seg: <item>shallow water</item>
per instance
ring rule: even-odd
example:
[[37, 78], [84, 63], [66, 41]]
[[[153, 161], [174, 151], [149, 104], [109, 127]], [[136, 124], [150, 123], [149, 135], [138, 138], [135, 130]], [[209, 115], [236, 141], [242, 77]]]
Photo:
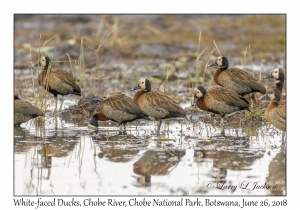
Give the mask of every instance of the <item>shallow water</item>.
[[[81, 118], [80, 113], [76, 116], [72, 115], [69, 120], [53, 113], [55, 102], [53, 95], [45, 92], [38, 84], [37, 80], [40, 69], [29, 67], [38, 60], [40, 53], [54, 57], [54, 68], [61, 68], [73, 74], [82, 89], [82, 98], [92, 93], [101, 97], [117, 93], [122, 93], [132, 97], [134, 93], [130, 90], [141, 77], [152, 79], [153, 89], [159, 89], [175, 97], [182, 107], [188, 109], [192, 101], [191, 89], [199, 84], [207, 87], [211, 85], [211, 78], [215, 68], [206, 68], [207, 62], [212, 62], [220, 52], [209, 55], [217, 43], [222, 53], [230, 58], [230, 66], [242, 68], [254, 74], [267, 87], [274, 87], [274, 80], [266, 80], [260, 79], [273, 68], [286, 66], [285, 39], [286, 29], [285, 16], [215, 15], [116, 15], [17, 15], [15, 19], [14, 82], [14, 93], [46, 111], [46, 124], [38, 126], [33, 120], [14, 129], [14, 195], [286, 195], [286, 152], [281, 147], [283, 134], [268, 124], [262, 126], [240, 125], [239, 118], [225, 124], [225, 136], [220, 135], [221, 129], [218, 121], [207, 123], [201, 113], [196, 115], [190, 114], [187, 120], [164, 120], [161, 128], [162, 138], [158, 139], [156, 135], [156, 122], [137, 121], [128, 124], [127, 135], [119, 135], [119, 126], [111, 122], [99, 122], [100, 126], [98, 132], [90, 132], [87, 127], [87, 119], [78, 124], [76, 117]], [[72, 95], [64, 96], [63, 109], [76, 105], [80, 97]], [[120, 28], [105, 39], [104, 34], [116, 26]], [[90, 39], [83, 47], [78, 40], [81, 36]], [[46, 108], [38, 101], [38, 97], [46, 100]], [[245, 34], [241, 37], [232, 37], [232, 32]], [[40, 31], [47, 29], [47, 36], [40, 36]], [[266, 38], [268, 44], [264, 44], [265, 39], [251, 39], [254, 37]], [[93, 46], [91, 42], [103, 44], [97, 46]], [[199, 31], [202, 35], [200, 48]], [[168, 80], [163, 80], [168, 74]], [[60, 39], [55, 40], [52, 35]], [[69, 64], [70, 59], [75, 62]]]
[[[76, 125], [68, 123], [57, 117], [50, 123], [46, 123], [44, 127], [36, 127], [32, 121], [24, 124], [14, 130], [15, 160], [14, 171], [15, 175], [14, 190], [14, 195], [286, 195], [286, 176], [285, 151], [280, 147], [282, 136], [280, 132], [265, 126], [257, 128], [255, 136], [248, 136], [245, 130], [225, 127], [225, 136], [220, 135], [220, 128], [199, 121], [183, 120], [164, 120], [161, 129], [162, 133], [160, 140], [155, 136], [156, 122], [148, 122], [142, 121], [130, 123], [127, 127], [127, 135], [120, 135], [118, 126], [114, 123], [101, 123], [97, 132], [92, 132], [84, 125]], [[266, 189], [269, 186], [276, 189]]]

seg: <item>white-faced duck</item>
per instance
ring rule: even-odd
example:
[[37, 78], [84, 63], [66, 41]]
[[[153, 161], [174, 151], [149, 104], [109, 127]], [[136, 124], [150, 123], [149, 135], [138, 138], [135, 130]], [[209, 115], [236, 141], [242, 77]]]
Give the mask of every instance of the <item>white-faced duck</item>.
[[29, 102], [24, 100], [22, 100], [17, 96], [15, 94], [14, 99], [14, 126], [18, 126], [21, 124], [26, 122], [39, 116], [44, 116], [43, 112], [37, 107], [33, 105]]
[[257, 80], [254, 76], [249, 73], [248, 72], [238, 68], [227, 68], [229, 67], [229, 63], [227, 58], [223, 56], [219, 56], [215, 61], [215, 62], [207, 66], [209, 67], [216, 66], [220, 67], [214, 73], [213, 78], [216, 84], [220, 85], [221, 86], [232, 90], [243, 96], [243, 95], [248, 94], [254, 92], [259, 92], [263, 94], [267, 93], [266, 92], [266, 88], [259, 82]]
[[270, 103], [265, 112], [265, 114], [266, 120], [276, 127], [278, 129], [285, 132], [286, 130], [286, 106], [284, 105], [279, 106], [280, 98], [280, 93], [276, 88], [269, 90], [266, 94], [259, 99], [260, 100], [264, 100], [269, 99], [270, 101]]
[[282, 98], [282, 91], [284, 83], [284, 80], [285, 78], [283, 70], [280, 68], [274, 68], [269, 74], [263, 77], [263, 79], [273, 78], [277, 81], [276, 82], [275, 88], [279, 91], [281, 100]]
[[173, 98], [164, 93], [156, 91], [151, 90], [151, 84], [149, 80], [147, 79], [140, 79], [137, 85], [130, 90], [138, 90], [134, 95], [133, 99], [134, 103], [138, 105], [141, 109], [144, 112], [149, 116], [154, 118], [157, 120], [159, 120], [157, 128], [157, 135], [161, 134], [160, 133], [160, 129], [162, 121], [162, 119], [180, 117], [185, 117], [186, 115], [184, 109], [180, 106], [178, 104]]
[[221, 117], [222, 134], [224, 134], [223, 123], [223, 118], [225, 115], [229, 115], [241, 110], [249, 110], [249, 101], [244, 98], [234, 91], [231, 90], [226, 88], [220, 87], [212, 87], [207, 89], [207, 90], [201, 86], [199, 86], [193, 90], [194, 100], [193, 104], [197, 106], [199, 109], [220, 115]]
[[95, 109], [94, 113], [89, 122], [88, 126], [92, 128], [98, 128], [98, 120], [102, 121], [111, 120], [120, 124], [120, 133], [122, 129], [122, 124], [124, 127], [124, 132], [126, 132], [126, 127], [125, 127], [127, 122], [131, 122], [135, 120], [143, 118], [149, 120], [149, 118], [146, 113], [145, 113], [133, 102], [132, 98], [129, 97], [123, 94], [118, 94], [109, 97], [103, 100], [101, 104]]
[[[62, 96], [70, 94], [74, 94], [80, 96], [81, 96], [81, 89], [76, 83], [72, 75], [62, 70], [56, 69], [52, 69], [50, 63], [51, 65], [51, 59], [47, 56], [41, 56], [38, 63], [34, 64], [33, 66], [35, 67], [40, 66], [43, 68], [41, 73], [39, 74], [38, 79], [39, 85], [42, 85], [48, 91], [53, 94], [56, 99], [56, 111], [57, 109], [57, 95], [62, 95]], [[62, 107], [63, 101], [62, 102], [60, 108]]]

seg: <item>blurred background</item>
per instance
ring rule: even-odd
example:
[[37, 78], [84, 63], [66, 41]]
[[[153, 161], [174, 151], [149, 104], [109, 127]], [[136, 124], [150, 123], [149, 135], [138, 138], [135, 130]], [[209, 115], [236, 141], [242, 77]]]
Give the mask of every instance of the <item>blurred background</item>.
[[[182, 15], [72, 15], [26, 15], [14, 15], [15, 36], [14, 49], [15, 69], [30, 69], [31, 65], [36, 62], [39, 55], [47, 55], [52, 58], [54, 67], [62, 68], [67, 71], [71, 71], [80, 84], [84, 96], [90, 92], [103, 95], [118, 92], [130, 94], [129, 90], [140, 77], [148, 77], [157, 87], [167, 75], [168, 81], [176, 81], [169, 85], [164, 85], [164, 91], [176, 92], [200, 84], [207, 86], [211, 84], [211, 76], [216, 68], [205, 68], [207, 62], [211, 62], [221, 54], [229, 59], [230, 67], [239, 67], [252, 72], [259, 80], [262, 73], [268, 72], [275, 67], [282, 67], [285, 71], [286, 59], [286, 16], [277, 14], [271, 15], [223, 15], [219, 14], [213, 15]], [[32, 85], [32, 77], [37, 77], [37, 70], [31, 70], [31, 77], [21, 79], [27, 79], [26, 85], [17, 83], [20, 78], [15, 73], [15, 91], [24, 90], [21, 94], [31, 97], [30, 86], [37, 87], [35, 83]], [[271, 81], [261, 81], [267, 85]]]

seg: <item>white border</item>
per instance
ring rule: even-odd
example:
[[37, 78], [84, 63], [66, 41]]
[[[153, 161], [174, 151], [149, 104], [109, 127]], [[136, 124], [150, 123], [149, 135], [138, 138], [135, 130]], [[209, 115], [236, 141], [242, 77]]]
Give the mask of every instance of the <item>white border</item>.
[[[233, 1], [222, 1], [218, 0], [212, 1], [172, 1], [166, 2], [154, 0], [150, 1], [86, 1], [82, 2], [78, 1], [16, 1], [2, 5], [1, 26], [2, 55], [1, 88], [2, 107], [1, 112], [1, 130], [5, 132], [2, 134], [1, 157], [1, 206], [6, 207], [13, 207], [13, 121], [12, 115], [13, 111], [13, 18], [13, 14], [18, 13], [67, 13], [100, 13], [136, 13], [140, 14], [145, 13], [170, 13], [174, 14], [183, 13], [242, 13], [287, 13], [287, 72], [288, 107], [287, 111], [288, 119], [288, 142], [287, 165], [288, 170], [287, 175], [287, 191], [288, 207], [297, 206], [299, 183], [295, 178], [298, 174], [299, 169], [298, 148], [299, 140], [297, 131], [299, 121], [297, 109], [296, 110], [299, 93], [297, 94], [299, 88], [295, 86], [299, 76], [298, 64], [299, 60], [298, 40], [299, 36], [299, 12], [294, 1], [261, 1], [255, 0], [243, 2], [235, 0]], [[246, 197], [246, 199], [255, 200], [261, 200], [261, 197]], [[228, 200], [228, 197], [218, 197], [219, 200]], [[280, 199], [276, 197], [268, 197], [269, 201], [270, 199]], [[235, 197], [236, 200], [240, 200], [244, 197]], [[127, 196], [123, 199], [130, 199]], [[168, 209], [175, 208], [170, 206]], [[151, 199], [151, 197], [146, 198]]]

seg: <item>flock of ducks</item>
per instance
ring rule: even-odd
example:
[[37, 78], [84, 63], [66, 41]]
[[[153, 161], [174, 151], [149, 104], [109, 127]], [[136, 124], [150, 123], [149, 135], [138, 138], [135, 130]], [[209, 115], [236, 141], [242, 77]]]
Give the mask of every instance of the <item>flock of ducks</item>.
[[[223, 126], [223, 117], [241, 110], [249, 110], [249, 101], [242, 96], [255, 92], [259, 92], [265, 95], [260, 98], [260, 100], [270, 99], [270, 103], [265, 112], [266, 120], [282, 131], [286, 131], [286, 106], [278, 104], [282, 98], [282, 90], [284, 82], [284, 76], [282, 68], [274, 68], [270, 73], [263, 78], [276, 78], [276, 83], [275, 88], [267, 92], [265, 87], [252, 75], [246, 71], [238, 68], [229, 68], [229, 63], [227, 58], [223, 56], [219, 56], [209, 67], [217, 66], [219, 68], [214, 72], [213, 79], [218, 86], [206, 89], [200, 85], [192, 91], [194, 98], [194, 103], [199, 109], [220, 115], [222, 119], [221, 122]], [[149, 120], [158, 120], [157, 133], [159, 136], [162, 119], [186, 116], [185, 110], [170, 96], [161, 92], [152, 90], [150, 81], [147, 79], [140, 79], [135, 87], [130, 90], [136, 90], [133, 99], [123, 94], [114, 95], [107, 98], [96, 108], [90, 120], [88, 126], [94, 128], [98, 128], [98, 121], [103, 121], [110, 120], [120, 123], [120, 129], [123, 125], [125, 130], [126, 123], [143, 118]], [[48, 91], [53, 94], [56, 99], [56, 110], [57, 108], [57, 95], [62, 95], [73, 94], [81, 96], [81, 89], [76, 83], [72, 75], [64, 71], [51, 68], [51, 59], [47, 56], [42, 56], [34, 66], [40, 66], [43, 68], [38, 77], [38, 82]], [[16, 94], [14, 97], [14, 125], [18, 125], [39, 116], [44, 116], [42, 111], [28, 102], [20, 99]]]

